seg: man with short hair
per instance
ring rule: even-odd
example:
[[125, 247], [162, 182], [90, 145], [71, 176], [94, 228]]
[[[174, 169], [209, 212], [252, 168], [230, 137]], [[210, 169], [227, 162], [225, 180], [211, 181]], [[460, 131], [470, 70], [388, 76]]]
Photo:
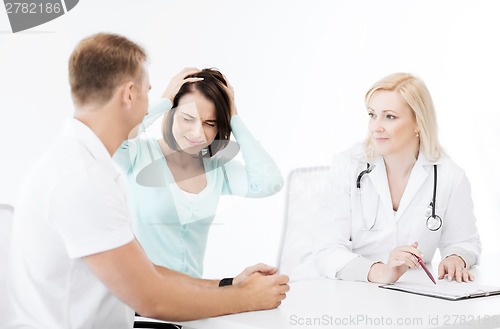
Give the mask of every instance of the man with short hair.
[[11, 301], [13, 310], [1, 316], [9, 328], [44, 328], [57, 329], [80, 328], [133, 328], [134, 310], [144, 316], [174, 321], [180, 321], [278, 307], [289, 288], [287, 276], [275, 274], [277, 269], [261, 264], [248, 268], [237, 277], [232, 285], [219, 287], [219, 281], [196, 279], [174, 271], [154, 265], [148, 260], [132, 232], [125, 191], [118, 172], [111, 157], [133, 129], [142, 122], [148, 108], [148, 92], [150, 88], [145, 52], [140, 46], [121, 36], [110, 34], [97, 34], [80, 41], [69, 59], [69, 77], [75, 110], [73, 119], [69, 120], [61, 136], [28, 175], [22, 188], [16, 209], [8, 274], [8, 297]]

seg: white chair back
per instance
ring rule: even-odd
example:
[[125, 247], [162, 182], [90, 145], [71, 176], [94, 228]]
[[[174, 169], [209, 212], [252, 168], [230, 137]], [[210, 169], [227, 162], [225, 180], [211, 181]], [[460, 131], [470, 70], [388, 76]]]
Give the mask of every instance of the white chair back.
[[13, 221], [14, 207], [10, 205], [6, 204], [0, 204], [0, 310], [6, 310], [8, 305], [7, 306], [6, 293], [6, 282], [7, 266], [8, 258], [10, 247], [12, 224]]
[[[331, 188], [329, 177], [329, 166], [318, 166], [316, 167], [306, 167], [293, 170], [289, 175], [287, 181], [287, 193], [285, 205], [285, 215], [284, 226], [281, 245], [278, 255], [278, 266], [281, 273], [289, 275], [292, 281], [299, 278], [306, 278], [315, 274], [314, 268], [306, 274], [299, 268], [307, 262], [311, 255], [317, 227], [316, 222], [317, 218], [316, 213], [320, 207], [321, 198], [320, 196]], [[307, 267], [315, 265], [311, 263]]]

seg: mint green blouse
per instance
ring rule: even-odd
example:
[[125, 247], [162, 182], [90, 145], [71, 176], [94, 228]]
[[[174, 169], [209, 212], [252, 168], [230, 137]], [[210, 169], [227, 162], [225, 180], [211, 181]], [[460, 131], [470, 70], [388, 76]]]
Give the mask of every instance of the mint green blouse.
[[[234, 159], [224, 164], [226, 179], [220, 162], [224, 158], [216, 155], [211, 158], [203, 158], [207, 184], [199, 194], [189, 194], [181, 190], [176, 183], [156, 139], [140, 137], [125, 141], [112, 157], [124, 173], [128, 196], [128, 202], [133, 220], [133, 230], [138, 240], [153, 263], [196, 277], [201, 277], [203, 272], [203, 262], [209, 229], [214, 218], [220, 195], [228, 194], [256, 198], [270, 196], [280, 191], [284, 183], [281, 173], [272, 159], [254, 138], [244, 124], [239, 116], [235, 115], [231, 119], [232, 130], [243, 157], [244, 163]], [[170, 100], [162, 99], [150, 107], [142, 125], [144, 130], [171, 108]]]

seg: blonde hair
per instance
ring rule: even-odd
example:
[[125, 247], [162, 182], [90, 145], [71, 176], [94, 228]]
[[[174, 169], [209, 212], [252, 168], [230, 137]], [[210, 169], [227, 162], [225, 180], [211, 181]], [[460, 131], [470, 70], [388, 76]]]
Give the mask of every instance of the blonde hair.
[[[381, 79], [372, 85], [365, 96], [365, 104], [367, 108], [374, 93], [381, 90], [398, 92], [403, 98], [412, 110], [419, 128], [420, 142], [420, 149], [429, 161], [434, 162], [440, 158], [441, 154], [441, 147], [438, 140], [438, 129], [434, 106], [431, 96], [424, 82], [419, 78], [407, 73], [393, 73]], [[364, 143], [365, 155], [370, 160], [377, 156], [372, 140], [369, 134]]]

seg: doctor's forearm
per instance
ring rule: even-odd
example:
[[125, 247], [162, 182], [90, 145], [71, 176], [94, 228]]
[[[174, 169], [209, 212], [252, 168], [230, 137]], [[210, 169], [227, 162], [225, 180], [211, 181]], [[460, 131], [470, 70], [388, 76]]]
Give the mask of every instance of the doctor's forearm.
[[368, 274], [368, 280], [369, 282], [386, 284], [395, 282], [406, 272], [407, 268], [406, 266], [394, 267], [390, 267], [383, 263], [379, 262], [372, 265]]
[[336, 277], [341, 280], [358, 281], [368, 282], [368, 275], [372, 267], [376, 262], [360, 256], [353, 259], [348, 263], [340, 270], [337, 272]]
[[465, 262], [465, 266], [468, 270], [469, 269], [474, 265], [477, 263], [477, 259], [478, 257], [471, 252], [459, 247], [450, 247], [446, 249], [446, 253], [443, 258], [445, 258], [451, 256], [451, 255], [455, 255], [461, 258]]

